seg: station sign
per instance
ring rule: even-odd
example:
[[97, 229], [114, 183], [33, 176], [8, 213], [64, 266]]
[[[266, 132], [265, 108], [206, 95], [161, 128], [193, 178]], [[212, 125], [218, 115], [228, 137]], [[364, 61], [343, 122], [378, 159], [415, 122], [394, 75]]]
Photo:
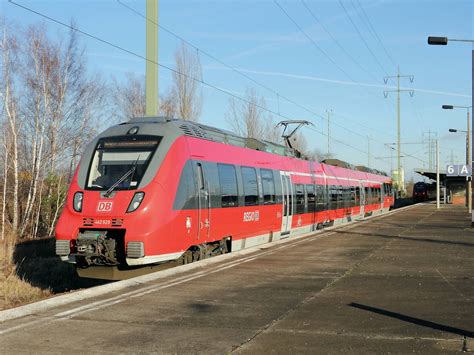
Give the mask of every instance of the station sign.
[[472, 167], [466, 164], [448, 164], [446, 167], [446, 176], [462, 176], [467, 177], [472, 175]]

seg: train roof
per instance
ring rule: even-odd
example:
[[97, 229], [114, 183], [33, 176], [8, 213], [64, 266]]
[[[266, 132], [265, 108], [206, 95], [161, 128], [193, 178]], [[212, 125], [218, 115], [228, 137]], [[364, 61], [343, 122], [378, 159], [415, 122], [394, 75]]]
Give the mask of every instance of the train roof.
[[283, 145], [255, 138], [247, 138], [239, 136], [232, 132], [195, 122], [177, 119], [162, 117], [137, 117], [121, 124], [146, 123], [168, 123], [174, 125], [185, 135], [208, 140], [256, 150], [291, 157], [297, 157], [297, 156], [294, 150]]
[[329, 159], [325, 159], [320, 162], [329, 165], [340, 167], [353, 170], [356, 170], [354, 166], [354, 165], [351, 164], [347, 162], [338, 159], [334, 159], [333, 158]]
[[[172, 118], [162, 117], [134, 117], [130, 121], [119, 124], [121, 125], [144, 124], [168, 124], [174, 126], [177, 130], [176, 135], [184, 135], [211, 141], [223, 143], [270, 153], [288, 157], [298, 158], [302, 158], [297, 151], [284, 145], [271, 142], [264, 140], [253, 138], [247, 138], [239, 136], [232, 132], [195, 122]], [[388, 176], [386, 173], [373, 169], [362, 166], [355, 166], [347, 162], [337, 159], [324, 159], [321, 163], [338, 167], [380, 175]]]
[[367, 166], [360, 166], [362, 165], [354, 167], [356, 170], [364, 172], [369, 173], [380, 175], [388, 176], [386, 173], [376, 169], [365, 167]]

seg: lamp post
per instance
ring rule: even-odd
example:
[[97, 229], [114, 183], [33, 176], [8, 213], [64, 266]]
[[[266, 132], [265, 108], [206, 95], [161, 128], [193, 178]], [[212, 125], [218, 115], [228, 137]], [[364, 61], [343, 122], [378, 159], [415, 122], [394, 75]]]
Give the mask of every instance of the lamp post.
[[431, 45], [447, 45], [448, 43], [448, 41], [457, 42], [465, 42], [474, 43], [474, 40], [466, 39], [454, 39], [446, 37], [429, 36], [428, 39], [428, 44]]
[[[446, 45], [450, 42], [465, 42], [469, 43], [474, 44], [474, 39], [454, 39], [446, 37], [429, 36], [427, 41], [429, 45]], [[471, 211], [471, 228], [474, 228], [474, 214], [472, 211], [472, 194], [474, 181], [471, 177], [470, 189], [471, 193], [469, 194], [469, 198], [471, 202], [469, 206]], [[472, 57], [472, 67], [474, 67], [474, 51], [473, 49], [471, 59]], [[473, 103], [471, 107], [474, 106], [474, 87], [473, 85], [472, 101]], [[472, 78], [474, 83], [474, 70], [472, 70]], [[474, 138], [471, 136], [472, 132], [471, 130], [471, 134], [468, 134], [471, 141]], [[468, 163], [472, 168], [472, 160], [470, 159]], [[474, 151], [470, 150], [471, 156], [474, 156]], [[474, 126], [474, 117], [473, 119], [473, 128]], [[473, 145], [470, 149], [474, 149]]]
[[440, 168], [439, 164], [440, 159], [439, 146], [439, 139], [436, 139], [436, 182], [437, 180], [436, 189], [436, 193], [437, 209], [440, 209]]
[[[471, 166], [472, 168], [471, 159], [471, 139], [470, 114], [470, 110], [473, 106], [466, 106], [446, 105], [442, 105], [442, 108], [451, 110], [455, 108], [461, 108], [467, 110], [467, 131], [454, 129], [449, 129], [449, 132], [461, 132], [466, 133], [466, 165]], [[472, 188], [471, 183], [467, 177], [466, 188], [466, 200], [468, 207], [469, 213], [472, 213]]]

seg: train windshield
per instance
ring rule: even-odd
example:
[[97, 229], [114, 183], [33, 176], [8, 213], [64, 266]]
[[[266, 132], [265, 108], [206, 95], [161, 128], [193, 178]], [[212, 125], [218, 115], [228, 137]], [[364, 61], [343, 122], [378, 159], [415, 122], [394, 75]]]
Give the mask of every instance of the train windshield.
[[136, 189], [140, 182], [156, 149], [160, 143], [161, 137], [151, 136], [126, 136], [124, 137], [113, 137], [100, 139], [93, 156], [87, 180], [87, 189], [98, 190], [107, 190], [114, 186], [113, 190], [121, 190]]
[[414, 185], [414, 190], [418, 192], [421, 192], [426, 190], [427, 188], [425, 184], [418, 184], [418, 183]]

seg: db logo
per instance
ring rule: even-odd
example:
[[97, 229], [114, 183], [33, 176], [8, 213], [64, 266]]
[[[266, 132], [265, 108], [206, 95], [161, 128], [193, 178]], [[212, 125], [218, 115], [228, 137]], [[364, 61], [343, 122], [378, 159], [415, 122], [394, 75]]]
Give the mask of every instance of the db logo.
[[109, 201], [99, 201], [98, 205], [97, 206], [97, 211], [100, 212], [112, 212], [113, 202]]

